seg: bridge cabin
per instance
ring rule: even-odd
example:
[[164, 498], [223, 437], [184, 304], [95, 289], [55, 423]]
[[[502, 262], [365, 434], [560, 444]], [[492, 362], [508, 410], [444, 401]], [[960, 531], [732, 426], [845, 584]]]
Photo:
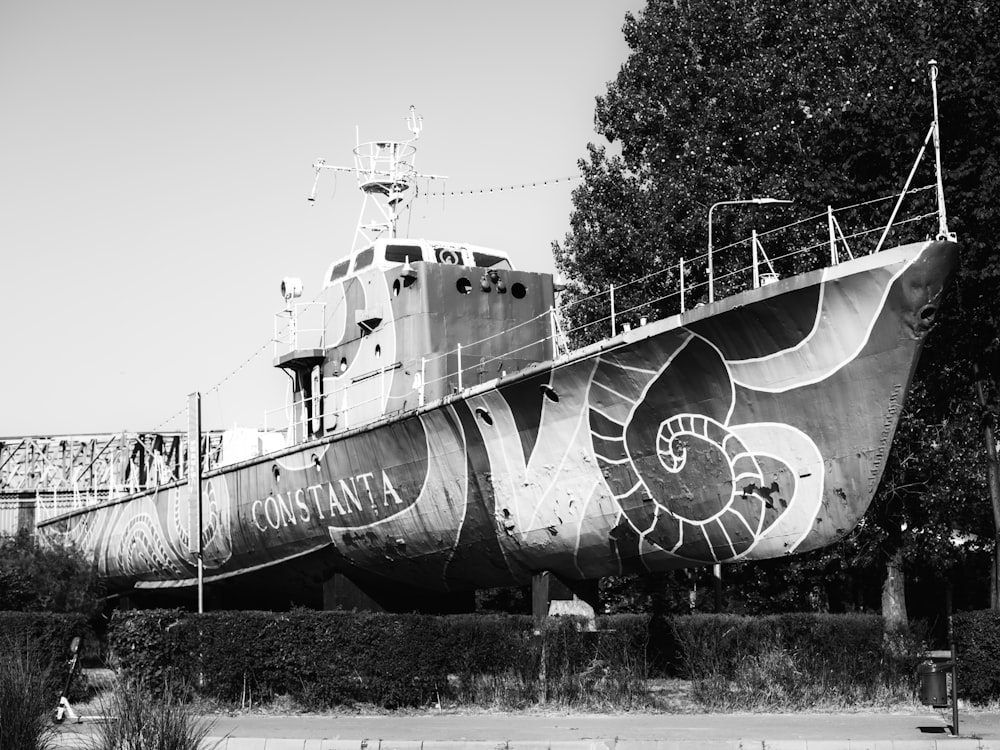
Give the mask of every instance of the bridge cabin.
[[293, 377], [293, 420], [289, 443], [341, 432], [430, 403], [554, 357], [551, 310], [555, 302], [552, 275], [514, 270], [506, 253], [473, 245], [387, 237], [354, 252], [348, 258], [332, 263], [325, 274], [322, 292], [313, 303], [292, 303], [301, 293], [301, 284], [291, 278], [282, 283], [287, 308], [277, 316], [275, 364]]

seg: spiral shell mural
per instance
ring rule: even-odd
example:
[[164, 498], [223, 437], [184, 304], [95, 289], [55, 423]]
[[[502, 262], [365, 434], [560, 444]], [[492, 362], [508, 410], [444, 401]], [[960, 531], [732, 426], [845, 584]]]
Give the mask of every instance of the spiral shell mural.
[[[418, 281], [405, 288], [391, 270], [329, 288], [366, 309], [364, 321], [379, 312], [384, 328], [329, 347], [324, 375], [339, 403], [350, 396], [353, 410], [320, 438], [207, 474], [203, 484], [207, 579], [220, 581], [294, 563], [318, 571], [363, 572], [403, 586], [444, 591], [522, 584], [542, 570], [570, 580], [787, 555], [831, 543], [857, 525], [876, 489], [927, 327], [920, 312], [937, 303], [955, 261], [954, 243], [928, 242], [895, 249], [781, 282], [638, 328], [556, 361], [519, 362], [493, 376], [484, 353], [464, 367], [483, 382], [449, 382], [447, 357], [406, 359], [407, 345], [435, 346], [440, 332], [470, 337], [477, 316], [498, 327], [513, 321], [519, 300], [463, 284], [461, 265], [414, 265]], [[194, 570], [195, 517], [184, 483], [54, 518], [43, 528], [91, 550], [103, 574], [119, 588], [189, 584]], [[346, 303], [328, 309], [330, 330], [354, 331]], [[415, 397], [415, 386], [440, 375], [441, 395], [426, 405]], [[527, 290], [552, 283], [545, 275], [512, 271], [507, 277]], [[544, 318], [539, 330], [520, 331], [528, 348], [549, 333]], [[535, 300], [524, 318], [534, 322], [547, 300]], [[373, 421], [352, 428], [362, 409], [373, 409]]]
[[[728, 425], [733, 405], [733, 388], [722, 354], [705, 339], [690, 333], [676, 342], [676, 347], [660, 371], [649, 371], [628, 363], [625, 356], [602, 362], [595, 374], [590, 407], [590, 424], [595, 453], [609, 489], [629, 525], [642, 539], [691, 562], [735, 561], [749, 551], [794, 496], [794, 480], [776, 481], [789, 476], [788, 466], [770, 456], [756, 455]], [[702, 412], [692, 412], [687, 409], [693, 402], [702, 406]], [[691, 379], [692, 372], [700, 372], [700, 379]]]

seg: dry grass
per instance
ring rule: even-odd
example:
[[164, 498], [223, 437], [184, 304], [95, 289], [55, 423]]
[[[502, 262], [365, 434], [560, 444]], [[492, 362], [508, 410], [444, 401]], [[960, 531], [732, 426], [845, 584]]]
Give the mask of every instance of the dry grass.
[[[211, 732], [214, 722], [203, 717], [195, 705], [180, 701], [172, 690], [166, 690], [161, 694], [155, 694], [143, 685], [118, 682], [111, 691], [105, 693], [91, 705], [99, 714], [108, 718], [104, 721], [95, 723], [95, 729], [88, 739], [87, 750], [145, 750], [150, 747], [159, 750], [196, 750], [206, 747], [205, 740]], [[77, 710], [82, 713], [83, 706]]]
[[48, 668], [42, 665], [31, 651], [15, 647], [7, 642], [0, 649], [0, 750], [44, 750], [54, 745], [55, 733], [51, 721], [56, 705], [55, 699], [52, 694]]

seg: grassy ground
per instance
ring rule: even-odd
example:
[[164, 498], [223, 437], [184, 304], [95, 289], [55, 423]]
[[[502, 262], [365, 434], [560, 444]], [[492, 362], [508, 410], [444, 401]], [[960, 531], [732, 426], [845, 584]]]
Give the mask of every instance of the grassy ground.
[[[421, 708], [391, 710], [372, 705], [341, 706], [319, 711], [307, 709], [288, 696], [279, 696], [265, 703], [243, 704], [228, 704], [207, 700], [198, 700], [195, 705], [198, 712], [206, 714], [235, 714], [248, 713], [269, 715], [313, 714], [366, 714], [478, 713], [500, 711], [506, 712], [539, 713], [564, 711], [613, 713], [624, 710], [679, 714], [718, 712], [724, 708], [708, 707], [694, 698], [692, 681], [679, 679], [654, 679], [648, 681], [645, 699], [640, 706], [631, 706], [627, 709], [605, 704], [586, 706], [562, 704], [558, 702], [535, 703], [514, 709], [507, 705], [442, 702], [440, 706], [435, 703]], [[102, 715], [106, 712], [115, 677], [111, 670], [87, 670], [88, 684], [92, 687], [88, 699], [74, 704], [74, 708], [79, 715]], [[839, 713], [857, 711], [911, 712], [923, 708], [916, 699], [905, 701], [890, 701], [858, 705], [828, 704], [808, 707], [808, 711]], [[795, 712], [795, 707], [781, 707], [769, 706], [756, 709], [762, 712]], [[997, 711], [1000, 706], [993, 705], [978, 710]], [[976, 710], [961, 704], [962, 710]], [[756, 710], [740, 708], [736, 711]]]

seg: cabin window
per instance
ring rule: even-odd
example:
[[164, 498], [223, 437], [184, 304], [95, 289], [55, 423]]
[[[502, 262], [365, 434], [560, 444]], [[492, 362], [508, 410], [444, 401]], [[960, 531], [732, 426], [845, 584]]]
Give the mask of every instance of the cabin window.
[[522, 299], [526, 296], [527, 290], [523, 284], [519, 282], [515, 282], [511, 288], [511, 292], [514, 297], [518, 299]]
[[478, 267], [513, 270], [508, 259], [494, 254], [481, 252], [473, 252], [474, 264]]
[[385, 250], [385, 261], [392, 262], [404, 263], [408, 258], [411, 263], [423, 260], [421, 247], [418, 245], [387, 244]]
[[350, 261], [346, 260], [335, 265], [331, 270], [328, 283], [332, 283], [337, 280], [345, 276], [347, 273]]
[[368, 266], [372, 263], [374, 256], [374, 247], [370, 247], [359, 252], [355, 259], [354, 270], [356, 271]]

